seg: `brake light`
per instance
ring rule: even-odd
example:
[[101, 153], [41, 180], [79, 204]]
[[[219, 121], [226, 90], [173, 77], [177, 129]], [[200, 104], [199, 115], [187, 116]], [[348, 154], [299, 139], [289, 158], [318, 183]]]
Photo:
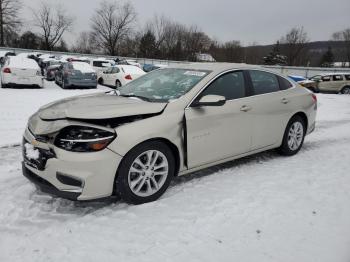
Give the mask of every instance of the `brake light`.
[[311, 94], [312, 97], [314, 102], [317, 103], [317, 96], [315, 94]]
[[4, 68], [3, 71], [3, 73], [10, 73], [11, 75], [11, 71], [10, 68]]
[[129, 74], [125, 76], [125, 79], [128, 80], [132, 80], [132, 78], [130, 74]]

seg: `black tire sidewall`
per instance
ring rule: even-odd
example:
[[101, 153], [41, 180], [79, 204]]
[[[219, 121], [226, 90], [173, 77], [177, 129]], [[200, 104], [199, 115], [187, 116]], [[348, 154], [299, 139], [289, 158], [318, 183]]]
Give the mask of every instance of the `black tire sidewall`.
[[342, 94], [346, 94], [343, 92], [347, 89], [350, 90], [350, 86], [346, 86], [342, 88], [341, 93]]
[[[303, 118], [297, 115], [293, 117], [292, 117], [288, 123], [284, 134], [282, 144], [280, 148], [279, 147], [279, 151], [282, 155], [291, 156], [296, 154], [299, 152], [303, 145], [306, 133], [306, 124]], [[303, 128], [303, 136], [302, 141], [300, 145], [297, 150], [292, 150], [289, 148], [288, 141], [288, 136], [290, 128], [295, 122], [299, 122], [302, 124]]]
[[[122, 160], [119, 166], [116, 177], [115, 182], [115, 188], [116, 194], [120, 196], [125, 202], [132, 204], [141, 204], [154, 201], [161, 197], [168, 187], [171, 181], [175, 174], [175, 159], [171, 150], [167, 145], [161, 142], [157, 141], [149, 141], [141, 144], [135, 147], [126, 154]], [[168, 176], [165, 182], [159, 191], [152, 195], [147, 197], [141, 197], [134, 194], [131, 190], [128, 183], [128, 175], [130, 167], [134, 160], [141, 154], [148, 150], [157, 150], [161, 152], [166, 156], [169, 166], [169, 171]]]
[[[116, 89], [120, 88], [122, 86], [120, 81], [118, 80], [116, 80]], [[119, 84], [119, 85], [118, 86], [118, 84]]]

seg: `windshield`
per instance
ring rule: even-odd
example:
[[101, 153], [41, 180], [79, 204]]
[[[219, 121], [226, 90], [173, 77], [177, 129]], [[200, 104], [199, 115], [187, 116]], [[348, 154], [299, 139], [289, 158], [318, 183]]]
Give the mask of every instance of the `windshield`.
[[124, 86], [120, 90], [120, 96], [135, 96], [148, 101], [161, 102], [168, 102], [175, 99], [179, 98], [190, 90], [211, 71], [198, 70], [178, 69], [170, 69], [160, 69], [152, 72], [131, 82]]
[[315, 80], [316, 81], [321, 79], [321, 75], [316, 75], [312, 77], [311, 76], [310, 80]]

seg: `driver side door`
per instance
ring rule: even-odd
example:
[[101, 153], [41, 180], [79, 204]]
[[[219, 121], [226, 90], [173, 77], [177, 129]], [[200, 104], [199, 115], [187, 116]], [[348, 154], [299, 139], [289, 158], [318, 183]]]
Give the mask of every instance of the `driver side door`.
[[[215, 79], [194, 101], [189, 107], [185, 109], [185, 120], [186, 118], [188, 165], [189, 169], [221, 160], [245, 153], [249, 151], [251, 146], [251, 130], [252, 122], [250, 118], [250, 114], [246, 114], [252, 108], [249, 104], [248, 90], [246, 84], [246, 74], [242, 71], [232, 71], [224, 74]], [[193, 105], [206, 95], [218, 95], [226, 97], [226, 104], [219, 106], [204, 106], [196, 107]]]

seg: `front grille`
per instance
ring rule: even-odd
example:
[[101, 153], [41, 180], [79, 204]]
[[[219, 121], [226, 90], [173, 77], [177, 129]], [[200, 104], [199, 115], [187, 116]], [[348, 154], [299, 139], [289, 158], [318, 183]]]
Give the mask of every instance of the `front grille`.
[[24, 137], [22, 144], [22, 152], [23, 158], [25, 163], [30, 166], [41, 171], [43, 171], [44, 170], [48, 159], [56, 157], [54, 152], [51, 150], [45, 150], [40, 148], [34, 147], [34, 149], [39, 151], [39, 157], [36, 159], [29, 159], [27, 156], [27, 154], [25, 146], [26, 143], [30, 144]]

